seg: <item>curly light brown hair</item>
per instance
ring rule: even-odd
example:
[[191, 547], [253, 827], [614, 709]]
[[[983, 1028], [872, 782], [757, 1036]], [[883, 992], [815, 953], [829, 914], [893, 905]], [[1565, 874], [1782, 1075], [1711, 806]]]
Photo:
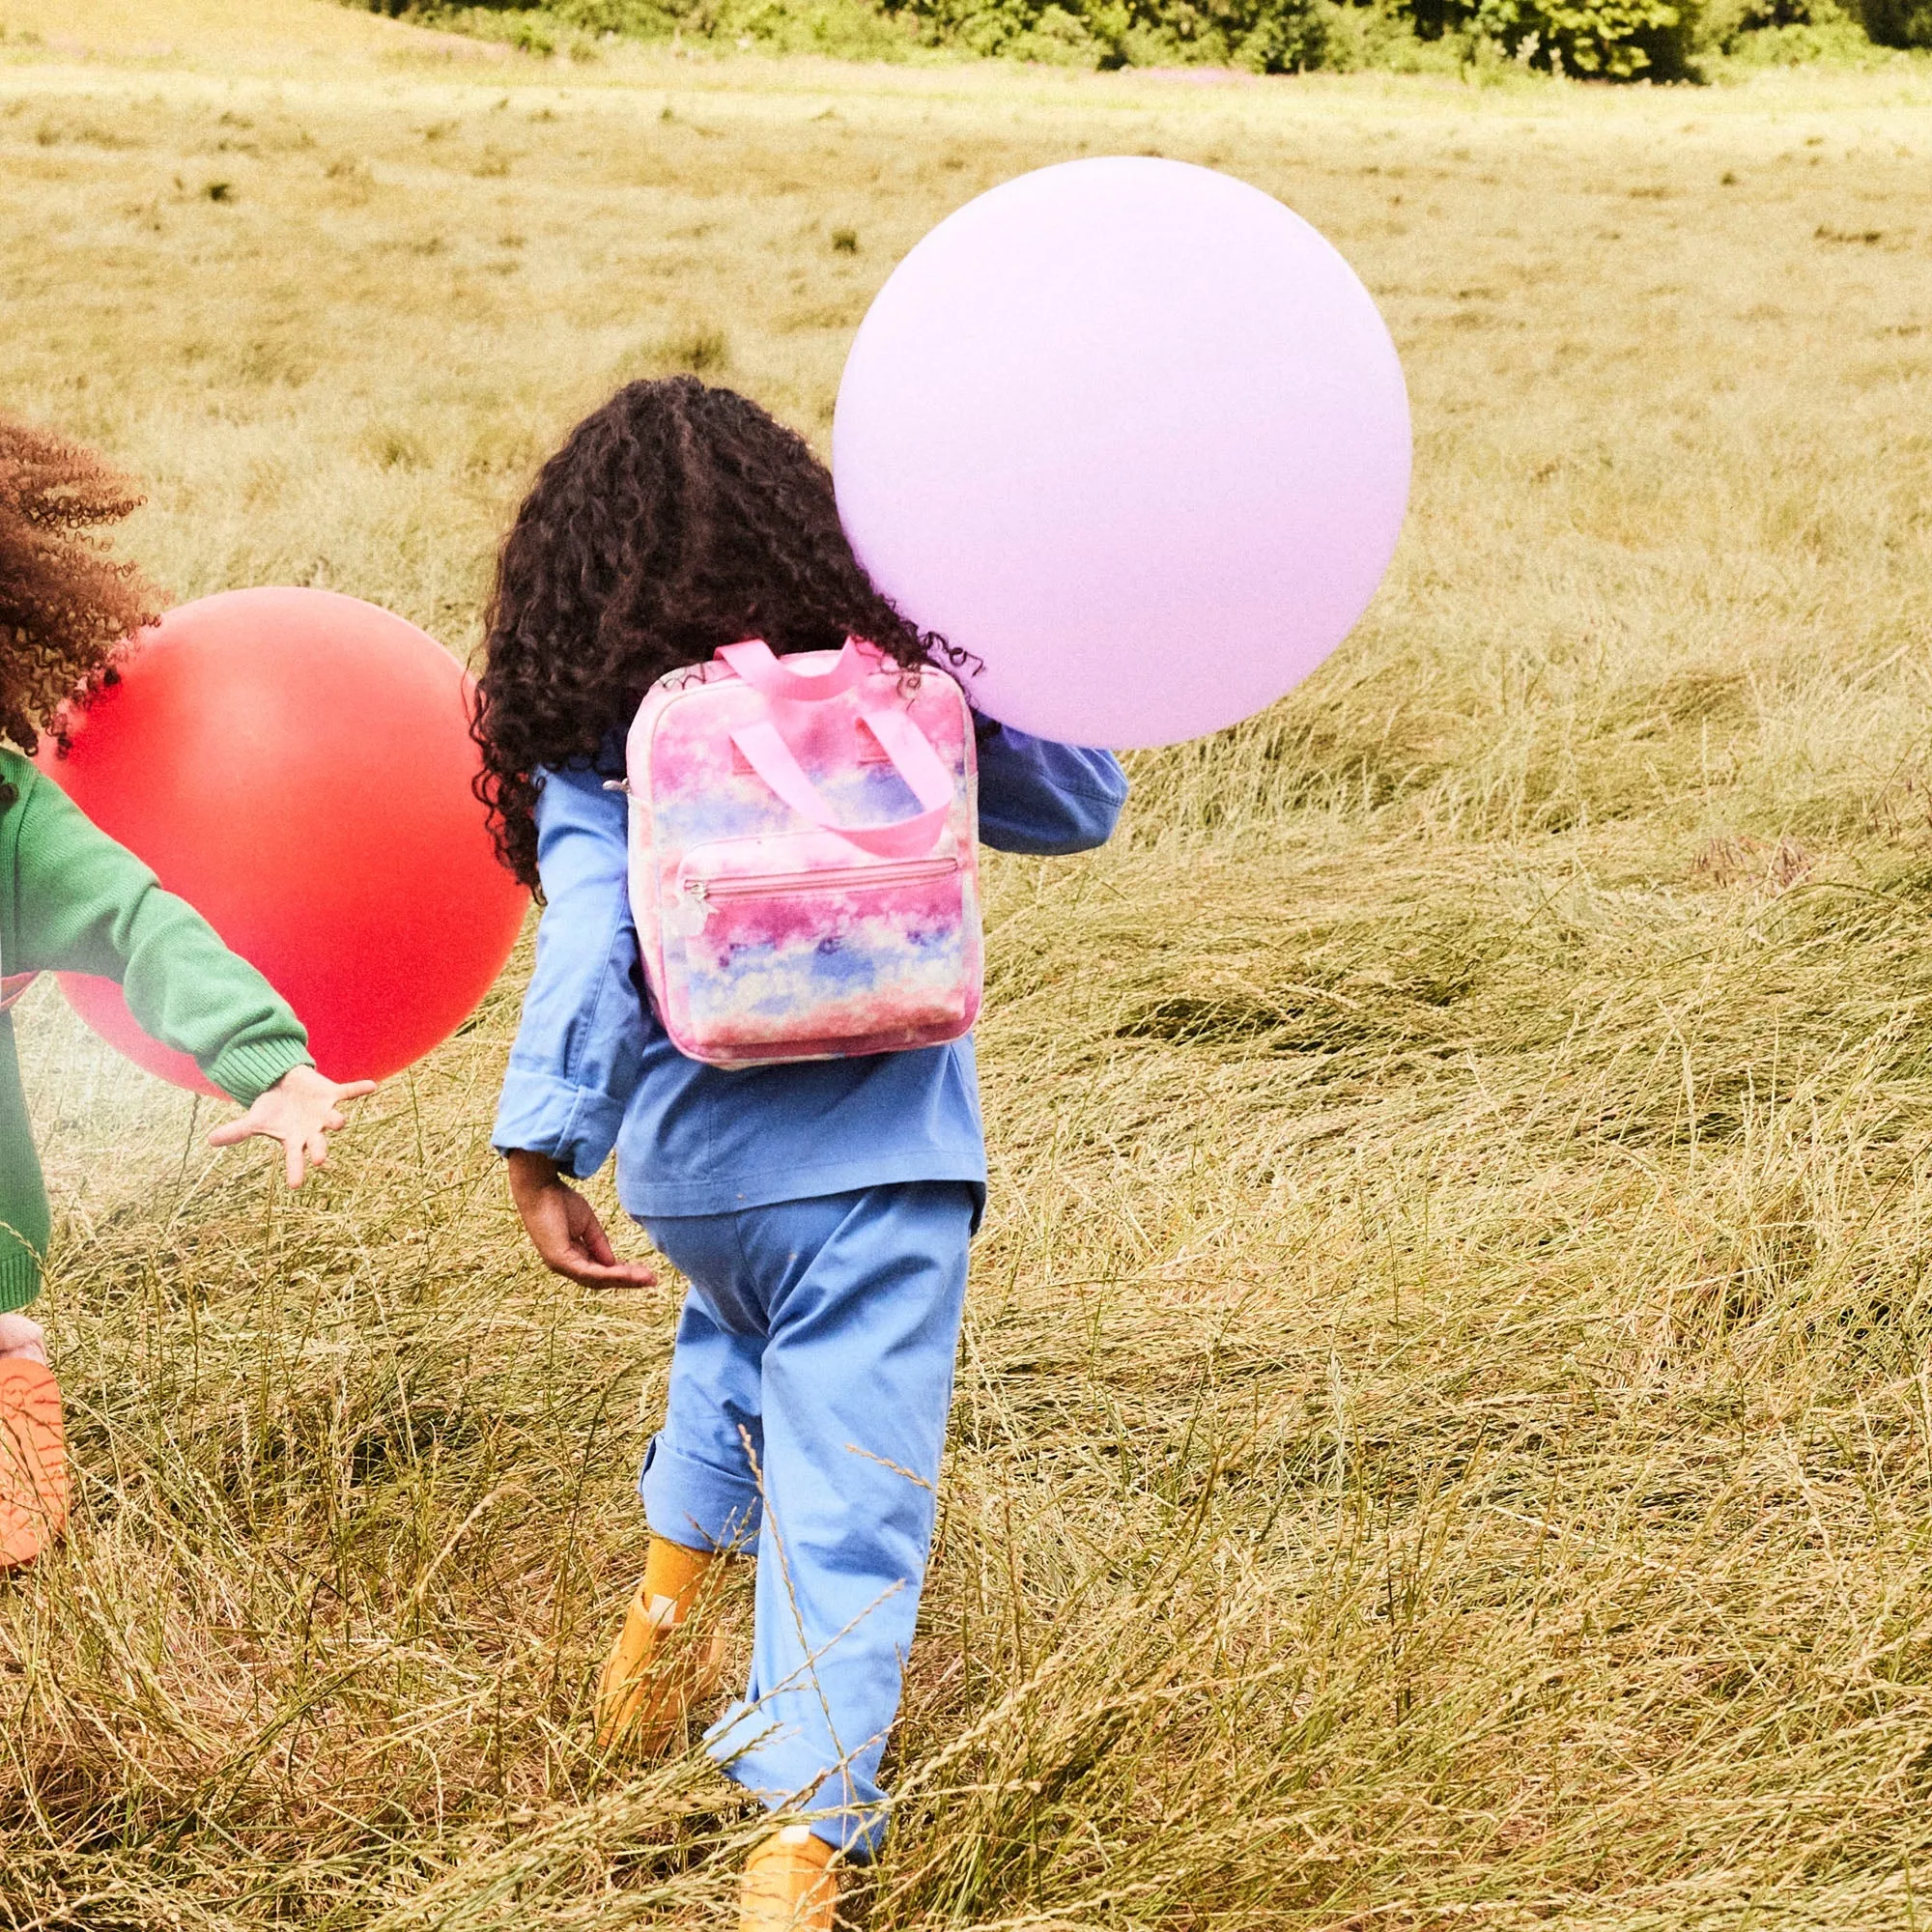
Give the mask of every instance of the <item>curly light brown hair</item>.
[[96, 532], [122, 520], [143, 500], [135, 486], [94, 454], [51, 433], [0, 416], [0, 738], [31, 753], [42, 731], [58, 728], [59, 710], [113, 680], [115, 653], [131, 635], [156, 618], [157, 596], [132, 564], [112, 560]]

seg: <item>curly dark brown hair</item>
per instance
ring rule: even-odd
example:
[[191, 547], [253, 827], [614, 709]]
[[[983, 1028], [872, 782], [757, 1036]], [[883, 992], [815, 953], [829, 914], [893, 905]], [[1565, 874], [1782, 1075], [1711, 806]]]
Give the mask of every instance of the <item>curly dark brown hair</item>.
[[955, 656], [939, 638], [917, 631], [873, 585], [854, 555], [838, 517], [831, 475], [803, 440], [740, 394], [682, 377], [630, 384], [575, 428], [524, 501], [500, 552], [472, 724], [484, 767], [477, 783], [504, 864], [526, 885], [537, 888], [536, 771], [595, 759], [612, 731], [628, 724], [648, 688], [668, 671], [708, 660], [718, 647], [757, 636], [780, 654], [838, 647], [849, 635], [865, 639], [907, 668]]
[[0, 737], [28, 752], [43, 729], [58, 728], [57, 712], [113, 678], [113, 660], [124, 641], [156, 617], [157, 597], [132, 564], [114, 562], [93, 532], [122, 520], [143, 500], [133, 485], [92, 453], [51, 433], [0, 417]]

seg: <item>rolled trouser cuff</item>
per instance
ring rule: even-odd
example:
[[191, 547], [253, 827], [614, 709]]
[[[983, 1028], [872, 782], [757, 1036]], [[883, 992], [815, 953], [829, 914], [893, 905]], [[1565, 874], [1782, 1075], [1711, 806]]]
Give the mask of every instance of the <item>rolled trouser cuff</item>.
[[799, 1727], [766, 1705], [738, 1702], [731, 1706], [704, 1735], [707, 1753], [725, 1776], [769, 1808], [794, 1814], [852, 1861], [867, 1862], [877, 1856], [889, 1827], [890, 1800], [875, 1780], [882, 1740], [858, 1754], [860, 1761], [842, 1765], [822, 1776], [813, 1788], [801, 1790], [790, 1784], [815, 1751]]
[[761, 1502], [755, 1482], [746, 1471], [727, 1471], [670, 1447], [661, 1435], [652, 1439], [639, 1475], [639, 1490], [649, 1528], [656, 1535], [690, 1548], [727, 1551], [751, 1548], [755, 1544], [761, 1519]]

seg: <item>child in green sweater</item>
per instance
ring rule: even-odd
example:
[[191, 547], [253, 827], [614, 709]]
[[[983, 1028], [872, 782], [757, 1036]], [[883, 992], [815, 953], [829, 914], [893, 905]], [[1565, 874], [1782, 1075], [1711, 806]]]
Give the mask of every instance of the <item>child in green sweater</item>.
[[[5, 979], [65, 969], [115, 979], [146, 1032], [194, 1058], [208, 1077], [247, 1110], [208, 1137], [218, 1148], [260, 1135], [282, 1141], [291, 1187], [327, 1155], [327, 1134], [345, 1125], [340, 1104], [373, 1090], [371, 1081], [336, 1085], [315, 1070], [302, 1025], [257, 971], [233, 953], [186, 904], [163, 892], [143, 863], [99, 831], [23, 756], [68, 700], [82, 700], [107, 680], [118, 644], [152, 618], [151, 595], [130, 567], [110, 562], [90, 533], [124, 517], [140, 499], [96, 458], [56, 438], [0, 419], [0, 967]], [[50, 1218], [21, 1088], [11, 1016], [0, 1003], [0, 1571], [31, 1561], [61, 1531], [68, 1491], [60, 1398], [39, 1324], [19, 1312], [38, 1295]]]

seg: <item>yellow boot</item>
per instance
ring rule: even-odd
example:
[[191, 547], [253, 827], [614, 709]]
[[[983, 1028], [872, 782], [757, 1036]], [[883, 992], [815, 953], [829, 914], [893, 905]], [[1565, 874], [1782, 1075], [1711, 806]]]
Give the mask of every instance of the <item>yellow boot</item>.
[[618, 1745], [643, 1752], [661, 1751], [671, 1740], [690, 1706], [714, 1690], [722, 1673], [724, 1643], [716, 1633], [698, 1641], [668, 1642], [703, 1596], [714, 1566], [723, 1559], [715, 1552], [695, 1550], [654, 1536], [649, 1548], [644, 1577], [601, 1676], [597, 1700], [597, 1742], [601, 1748]]
[[837, 1872], [829, 1868], [835, 1856], [834, 1846], [803, 1826], [787, 1826], [763, 1840], [749, 1856], [742, 1883], [740, 1932], [834, 1932], [838, 1885]]

